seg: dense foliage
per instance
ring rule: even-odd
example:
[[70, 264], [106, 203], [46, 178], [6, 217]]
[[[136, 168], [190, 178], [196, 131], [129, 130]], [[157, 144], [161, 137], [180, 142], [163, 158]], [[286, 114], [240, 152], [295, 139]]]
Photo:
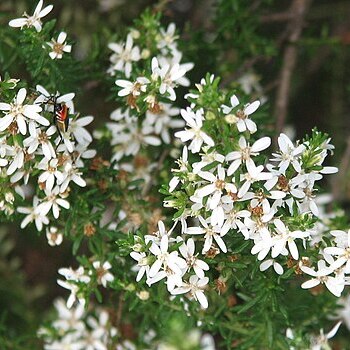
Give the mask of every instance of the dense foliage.
[[[318, 8], [306, 0], [291, 1], [289, 11], [273, 0], [250, 2], [235, 0], [203, 2], [201, 17], [184, 20], [168, 17], [186, 9], [186, 3], [162, 1], [145, 9], [141, 2], [125, 5], [118, 1], [99, 1], [76, 8], [68, 0], [58, 11], [41, 0], [34, 4], [29, 1], [22, 17], [12, 2], [0, 4], [1, 17], [0, 42], [0, 217], [3, 224], [0, 233], [0, 347], [6, 349], [233, 349], [314, 349], [347, 348], [350, 328], [350, 300], [347, 286], [350, 280], [350, 234], [346, 204], [347, 154], [345, 150], [339, 173], [329, 157], [337, 152], [331, 140], [332, 127], [326, 133], [315, 127], [306, 131], [287, 117], [298, 110], [294, 102], [307, 80], [307, 72], [300, 73], [303, 60], [312, 61], [326, 45], [329, 56], [338, 58], [346, 53], [344, 34], [330, 35], [327, 21], [319, 25]], [[84, 28], [78, 13], [93, 27]], [[336, 183], [332, 190], [326, 180], [334, 177]], [[89, 18], [89, 6], [100, 11]], [[279, 31], [276, 22], [287, 26], [284, 32]], [[293, 70], [299, 79], [292, 80]], [[336, 143], [344, 149], [339, 137]]]

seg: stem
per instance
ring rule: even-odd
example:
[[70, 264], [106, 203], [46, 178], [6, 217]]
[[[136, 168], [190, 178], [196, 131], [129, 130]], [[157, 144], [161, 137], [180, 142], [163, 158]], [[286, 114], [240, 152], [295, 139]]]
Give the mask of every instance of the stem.
[[289, 34], [288, 39], [288, 43], [283, 55], [283, 64], [280, 73], [279, 84], [277, 92], [275, 107], [276, 128], [277, 134], [276, 136], [283, 130], [285, 123], [289, 101], [291, 80], [292, 74], [296, 64], [298, 51], [297, 48], [296, 43], [299, 39], [301, 34], [304, 22], [304, 18], [312, 0], [294, 0], [290, 8], [290, 13], [294, 14], [287, 28]]

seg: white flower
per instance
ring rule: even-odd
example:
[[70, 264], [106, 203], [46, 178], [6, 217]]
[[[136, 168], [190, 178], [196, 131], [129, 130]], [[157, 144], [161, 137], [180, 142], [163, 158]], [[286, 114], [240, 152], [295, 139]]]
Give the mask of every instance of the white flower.
[[325, 285], [331, 293], [339, 298], [344, 288], [344, 282], [342, 278], [329, 276], [333, 271], [331, 266], [326, 267], [326, 262], [323, 260], [318, 260], [318, 269], [316, 272], [315, 270], [303, 265], [300, 266], [300, 269], [307, 274], [315, 277], [303, 283], [301, 286], [303, 289], [307, 289], [315, 287], [321, 283]]
[[204, 234], [205, 241], [202, 252], [204, 254], [209, 251], [213, 243], [213, 238], [223, 252], [226, 253], [227, 251], [226, 245], [220, 235], [220, 227], [218, 226], [214, 226], [209, 225], [203, 217], [199, 216], [198, 218], [200, 222], [203, 227], [188, 227], [186, 231], [184, 232], [187, 234], [193, 234], [197, 235]]
[[237, 188], [233, 183], [227, 182], [226, 178], [225, 169], [219, 164], [217, 168], [217, 176], [208, 171], [199, 171], [198, 176], [211, 183], [196, 190], [194, 195], [197, 197], [203, 198], [207, 196], [213, 194], [208, 201], [208, 205], [211, 210], [215, 209], [219, 203], [224, 190], [231, 193], [237, 193]]
[[184, 258], [185, 259], [188, 266], [188, 272], [192, 267], [199, 279], [204, 278], [204, 271], [210, 270], [208, 264], [201, 260], [197, 258], [197, 255], [194, 255], [195, 251], [195, 244], [193, 239], [189, 238], [186, 243], [184, 242], [179, 248], [179, 250], [181, 254]]
[[9, 24], [12, 27], [18, 27], [22, 28], [25, 26], [30, 27], [34, 27], [38, 33], [39, 32], [40, 32], [42, 28], [41, 22], [41, 18], [45, 17], [53, 8], [53, 5], [49, 5], [42, 9], [43, 4], [43, 0], [40, 0], [37, 5], [32, 16], [28, 16], [25, 12], [24, 14], [24, 18], [18, 18], [10, 21]]
[[200, 188], [195, 191], [194, 197], [197, 198], [202, 199], [207, 196], [211, 195], [207, 202], [207, 206], [212, 210], [211, 221], [211, 225], [218, 225], [221, 227], [224, 221], [224, 215], [223, 202], [220, 201], [223, 195], [223, 191], [225, 191], [229, 194], [237, 193], [237, 189], [235, 185], [231, 183], [226, 180], [225, 170], [222, 167], [220, 163], [217, 168], [217, 176], [210, 172], [199, 171], [198, 176], [212, 183]]
[[46, 235], [48, 242], [49, 245], [52, 246], [57, 246], [61, 244], [63, 240], [63, 236], [60, 232], [59, 234], [57, 227], [55, 227], [51, 226], [50, 228], [46, 229]]
[[141, 57], [140, 54], [140, 50], [138, 46], [133, 47], [133, 39], [131, 33], [129, 33], [126, 40], [126, 43], [111, 43], [107, 46], [114, 52], [110, 58], [112, 65], [108, 70], [113, 76], [115, 71], [124, 71], [126, 77], [129, 78], [132, 70], [132, 62], [140, 61]]
[[267, 180], [271, 179], [272, 175], [271, 173], [267, 172], [263, 172], [265, 166], [261, 165], [260, 165], [256, 167], [253, 161], [248, 160], [246, 164], [246, 166], [248, 171], [246, 174], [242, 174], [240, 175], [240, 179], [241, 181], [245, 180], [244, 184], [241, 187], [238, 192], [238, 197], [243, 197], [248, 191], [250, 187], [254, 182], [258, 181]]
[[61, 96], [57, 90], [56, 94], [51, 95], [44, 87], [40, 85], [36, 85], [36, 90], [41, 94], [35, 99], [34, 103], [35, 105], [40, 104], [44, 104], [44, 109], [51, 112], [54, 112], [54, 107], [53, 103], [48, 103], [46, 103], [51, 101], [52, 102], [51, 99], [55, 100], [56, 98], [56, 104], [60, 104], [64, 103], [67, 107], [69, 110], [70, 114], [74, 114], [75, 108], [74, 110], [74, 105], [73, 100], [75, 96], [75, 93], [69, 93], [62, 95]]
[[67, 280], [77, 282], [89, 283], [90, 281], [90, 277], [85, 274], [85, 271], [83, 266], [79, 266], [78, 269], [75, 270], [70, 267], [68, 268], [60, 268], [58, 271], [58, 273], [66, 278]]
[[247, 210], [236, 210], [234, 209], [234, 205], [232, 202], [227, 204], [225, 209], [226, 209], [225, 221], [221, 229], [220, 234], [223, 236], [227, 234], [230, 229], [235, 229], [244, 230], [244, 226], [246, 226], [242, 223], [241, 218], [245, 218], [251, 216], [251, 213]]
[[156, 260], [150, 268], [149, 275], [150, 277], [154, 277], [159, 271], [163, 266], [164, 270], [169, 269], [173, 271], [177, 275], [182, 276], [182, 269], [187, 267], [185, 260], [179, 257], [176, 251], [170, 253], [168, 252], [169, 244], [169, 240], [167, 235], [164, 235], [161, 239], [159, 247], [154, 241], [149, 249], [152, 254], [156, 256]]
[[165, 104], [160, 105], [160, 111], [157, 113], [153, 113], [149, 111], [146, 112], [146, 118], [143, 124], [143, 128], [146, 129], [151, 127], [157, 135], [160, 135], [164, 143], [169, 144], [171, 140], [169, 132], [169, 129], [176, 129], [183, 128], [185, 124], [184, 121], [174, 117], [179, 115], [179, 109], [169, 104], [163, 103]]
[[86, 182], [85, 181], [81, 176], [82, 174], [76, 166], [72, 162], [68, 161], [67, 162], [64, 167], [64, 171], [63, 175], [64, 179], [61, 183], [60, 190], [60, 192], [64, 192], [67, 188], [69, 185], [70, 181], [72, 181], [76, 184], [81, 187], [85, 187], [86, 186]]
[[99, 261], [94, 261], [93, 263], [93, 267], [94, 267], [96, 271], [98, 284], [102, 284], [105, 288], [107, 287], [107, 283], [111, 282], [114, 280], [114, 276], [107, 270], [110, 270], [112, 266], [111, 265], [108, 261], [104, 262], [103, 264]]
[[111, 113], [111, 119], [116, 121], [119, 123], [107, 123], [108, 128], [112, 134], [111, 144], [116, 145], [112, 159], [118, 161], [125, 156], [137, 154], [142, 145], [149, 146], [147, 145], [158, 146], [162, 144], [159, 138], [151, 134], [151, 130], [146, 130], [139, 127], [137, 122], [137, 118], [130, 116], [129, 111], [123, 112], [119, 109], [116, 110]]
[[280, 149], [280, 153], [273, 153], [274, 158], [270, 160], [280, 162], [278, 166], [280, 171], [283, 175], [291, 163], [296, 172], [301, 172], [300, 158], [301, 154], [307, 149], [304, 145], [300, 145], [295, 147], [290, 139], [284, 134], [282, 132], [278, 138], [278, 144]]
[[206, 146], [205, 145], [202, 149], [204, 153], [201, 153], [201, 161], [192, 164], [193, 169], [193, 173], [196, 174], [204, 167], [214, 162], [223, 163], [225, 160], [225, 158], [226, 157], [214, 150], [213, 151], [209, 151], [210, 147]]
[[[268, 254], [270, 250], [274, 243], [270, 232], [266, 226], [261, 225], [261, 223], [258, 223], [257, 227], [254, 227], [254, 229], [258, 228], [258, 234], [259, 235], [254, 238], [254, 245], [251, 250], [251, 253], [254, 255], [258, 253], [258, 260], [263, 260]], [[255, 223], [255, 222], [251, 220], [249, 220], [250, 225]], [[252, 229], [252, 226], [248, 228]]]
[[134, 97], [140, 96], [141, 92], [146, 92], [147, 88], [147, 84], [151, 83], [150, 82], [147, 78], [143, 77], [138, 77], [135, 82], [131, 82], [127, 80], [121, 80], [123, 79], [116, 80], [115, 84], [120, 87], [122, 87], [122, 89], [118, 92], [118, 96], [122, 97], [126, 96], [131, 95]]
[[52, 50], [49, 54], [52, 60], [53, 59], [60, 59], [64, 56], [63, 55], [64, 52], [69, 53], [71, 52], [71, 45], [67, 45], [66, 40], [67, 35], [65, 32], [61, 32], [58, 37], [57, 41], [54, 39], [52, 39], [52, 42], [48, 42], [47, 44]]
[[64, 199], [59, 197], [59, 189], [57, 186], [51, 191], [45, 188], [45, 192], [46, 196], [43, 201], [39, 204], [37, 208], [38, 212], [42, 215], [46, 215], [52, 208], [52, 212], [55, 219], [59, 217], [60, 210], [60, 206], [68, 210], [70, 206], [69, 202]]
[[[231, 116], [231, 120], [233, 120], [236, 124], [239, 132], [243, 132], [247, 130], [252, 134], [257, 131], [257, 126], [253, 121], [249, 119], [249, 116], [257, 110], [260, 105], [260, 101], [254, 101], [253, 103], [245, 105], [244, 110], [238, 110], [235, 114]], [[233, 109], [239, 105], [239, 99], [234, 95], [230, 98], [231, 106], [221, 105], [224, 114], [229, 114]]]
[[309, 232], [296, 231], [290, 232], [283, 222], [279, 219], [275, 219], [274, 224], [276, 228], [275, 232], [278, 234], [274, 236], [274, 246], [272, 247], [272, 251], [271, 255], [273, 259], [274, 258], [281, 254], [287, 245], [290, 252], [294, 260], [299, 260], [299, 255], [297, 246], [294, 240], [297, 238], [305, 238], [309, 236]]
[[249, 145], [246, 140], [242, 135], [239, 140], [239, 150], [231, 152], [226, 155], [226, 161], [232, 161], [227, 171], [228, 176], [232, 175], [239, 167], [243, 163], [254, 163], [251, 157], [259, 155], [259, 152], [269, 147], [271, 143], [271, 139], [268, 137], [264, 137], [254, 142], [252, 146]]
[[150, 267], [149, 264], [149, 262], [145, 253], [143, 252], [136, 252], [134, 251], [130, 253], [130, 255], [133, 259], [137, 261], [137, 267], [139, 268], [138, 273], [136, 278], [136, 282], [139, 282], [145, 274], [148, 275]]
[[[176, 161], [179, 166], [179, 169], [172, 169], [173, 172], [185, 172], [187, 171], [188, 163], [188, 151], [186, 146], [184, 146], [183, 149], [182, 153], [182, 157]], [[169, 192], [173, 192], [174, 190], [180, 182], [180, 178], [177, 176], [175, 176], [170, 180], [169, 185]]]
[[64, 332], [70, 331], [74, 330], [74, 332], [78, 333], [82, 332], [85, 328], [85, 326], [81, 319], [84, 313], [84, 309], [83, 305], [79, 304], [74, 308], [68, 309], [63, 299], [59, 298], [54, 301], [54, 306], [58, 313], [58, 319], [53, 322], [53, 327], [58, 330]]
[[264, 271], [268, 269], [269, 267], [273, 266], [274, 269], [277, 274], [282, 275], [283, 273], [283, 267], [277, 262], [273, 259], [268, 259], [261, 263], [259, 269], [261, 270], [259, 271]]
[[342, 307], [338, 309], [337, 308], [337, 313], [336, 318], [338, 319], [342, 319], [349, 331], [350, 329], [350, 295], [347, 296], [338, 300], [338, 305]]
[[[337, 269], [345, 264], [345, 271], [346, 273], [350, 273], [350, 229], [347, 233], [343, 232], [347, 235], [347, 240], [345, 245], [341, 244], [341, 246], [333, 247], [328, 247], [324, 249], [324, 253], [331, 255], [336, 257], [337, 259], [333, 265], [332, 263], [332, 269]], [[331, 233], [334, 232], [333, 230]]]
[[191, 296], [200, 303], [201, 306], [206, 309], [208, 306], [208, 301], [203, 291], [203, 290], [208, 283], [209, 281], [208, 277], [201, 278], [201, 279], [196, 275], [192, 275], [187, 283], [185, 281], [182, 286], [178, 288], [175, 288], [171, 293], [175, 295], [179, 294], [190, 293]]
[[38, 207], [39, 199], [35, 196], [34, 195], [33, 202], [33, 207], [30, 208], [26, 207], [18, 207], [17, 210], [18, 212], [23, 214], [27, 214], [27, 215], [23, 220], [21, 224], [21, 229], [25, 228], [28, 224], [34, 221], [35, 221], [35, 224], [38, 231], [42, 231], [43, 225], [48, 225], [49, 221], [46, 215], [46, 214], [41, 213]]
[[[85, 305], [85, 301], [84, 297], [79, 295], [79, 287], [74, 283], [61, 280], [57, 280], [58, 285], [59, 285], [64, 288], [69, 290], [70, 291], [70, 295], [67, 300], [66, 304], [67, 308], [71, 308], [76, 300], [78, 300], [81, 305], [84, 306]], [[59, 349], [58, 347], [57, 350]]]
[[85, 146], [89, 145], [92, 141], [93, 140], [91, 135], [84, 126], [90, 125], [94, 118], [93, 116], [84, 116], [86, 117], [78, 118], [74, 119], [70, 121], [69, 127], [69, 131], [73, 134], [76, 141], [80, 144]]
[[45, 189], [49, 192], [51, 191], [55, 183], [55, 179], [57, 184], [61, 184], [64, 179], [62, 172], [57, 169], [58, 165], [58, 159], [56, 158], [51, 159], [45, 158], [43, 158], [37, 166], [38, 169], [45, 170], [45, 171], [41, 173], [38, 179], [39, 184], [40, 183], [45, 183]]
[[332, 338], [336, 335], [336, 334], [342, 322], [338, 322], [331, 330], [331, 331], [326, 334], [325, 335], [323, 329], [320, 330], [320, 335], [312, 338], [310, 346], [311, 344], [310, 350], [315, 350], [332, 349], [329, 347], [328, 340]]
[[302, 213], [307, 211], [310, 210], [314, 216], [319, 216], [319, 210], [317, 205], [315, 201], [316, 197], [317, 196], [313, 193], [314, 191], [314, 184], [316, 180], [320, 180], [322, 177], [322, 175], [315, 173], [309, 173], [311, 174], [306, 174], [303, 183], [300, 184], [300, 189], [303, 190], [304, 194], [304, 198], [302, 202], [302, 203], [297, 202], [299, 208]]
[[188, 106], [187, 110], [182, 109], [181, 112], [182, 117], [184, 118], [188, 126], [190, 126], [190, 129], [186, 129], [183, 131], [176, 132], [175, 136], [181, 139], [182, 142], [186, 142], [192, 139], [190, 146], [187, 148], [193, 153], [198, 153], [201, 149], [203, 142], [211, 147], [215, 146], [212, 138], [202, 131], [201, 129], [203, 125], [203, 111], [198, 109], [195, 113]]
[[5, 116], [0, 119], [0, 131], [3, 131], [9, 127], [12, 122], [16, 122], [16, 123], [21, 134], [24, 135], [27, 133], [27, 128], [26, 119], [28, 118], [36, 121], [41, 124], [45, 126], [49, 126], [50, 122], [45, 118], [37, 114], [42, 111], [41, 107], [37, 105], [22, 105], [25, 99], [27, 94], [27, 90], [25, 88], [21, 88], [18, 92], [17, 96], [11, 104], [5, 103], [0, 103], [0, 110], [5, 111]]
[[163, 28], [160, 28], [160, 31], [161, 37], [157, 44], [157, 47], [160, 49], [167, 47], [171, 49], [175, 47], [176, 41], [178, 38], [178, 36], [176, 34], [176, 27], [174, 23], [170, 23], [166, 31], [165, 32]]
[[157, 58], [153, 56], [152, 63], [152, 79], [156, 80], [160, 77], [161, 84], [159, 88], [159, 91], [162, 95], [168, 92], [169, 96], [168, 98], [172, 101], [176, 101], [176, 95], [174, 89], [178, 83], [183, 86], [188, 86], [189, 84], [188, 80], [183, 78], [187, 71], [193, 67], [190, 65], [180, 65], [177, 63], [171, 65], [166, 62], [159, 62]]
[[24, 146], [28, 148], [27, 150], [28, 154], [33, 154], [38, 148], [41, 144], [41, 150], [45, 157], [49, 160], [56, 156], [55, 151], [50, 141], [50, 137], [56, 132], [56, 127], [54, 126], [49, 127], [46, 131], [36, 128], [35, 123], [31, 122], [29, 124], [29, 130], [30, 136], [23, 141]]
[[19, 146], [14, 146], [11, 151], [12, 162], [11, 163], [7, 169], [7, 175], [11, 175], [14, 174], [17, 169], [21, 169], [23, 167], [25, 158], [25, 149]]

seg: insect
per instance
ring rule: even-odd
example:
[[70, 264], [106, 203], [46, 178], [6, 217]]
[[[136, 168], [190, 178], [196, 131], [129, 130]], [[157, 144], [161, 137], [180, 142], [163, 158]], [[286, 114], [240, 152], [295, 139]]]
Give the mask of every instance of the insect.
[[45, 89], [40, 86], [37, 86], [37, 90], [42, 94], [35, 100], [40, 103], [43, 103], [47, 105], [52, 105], [51, 109], [47, 108], [53, 115], [53, 124], [56, 126], [60, 139], [57, 146], [60, 144], [63, 139], [63, 135], [68, 131], [70, 118], [69, 120], [70, 109], [73, 108], [72, 100], [75, 94], [73, 93], [66, 94], [61, 96], [56, 94], [57, 95], [50, 95]]
[[64, 102], [57, 102], [58, 98], [54, 96], [53, 101], [54, 109], [53, 114], [54, 122], [57, 128], [60, 138], [60, 142], [61, 142], [63, 138], [62, 134], [66, 133], [68, 129], [69, 125], [69, 110], [67, 106]]

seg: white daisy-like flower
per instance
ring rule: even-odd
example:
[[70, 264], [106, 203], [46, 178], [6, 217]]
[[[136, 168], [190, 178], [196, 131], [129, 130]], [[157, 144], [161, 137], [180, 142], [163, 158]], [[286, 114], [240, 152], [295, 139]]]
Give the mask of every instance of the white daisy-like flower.
[[40, 104], [44, 104], [44, 109], [48, 111], [53, 112], [54, 110], [54, 105], [50, 103], [46, 103], [52, 98], [56, 99], [56, 104], [60, 104], [64, 103], [67, 107], [69, 110], [70, 114], [74, 114], [75, 111], [74, 106], [73, 100], [75, 96], [75, 93], [69, 93], [62, 95], [60, 95], [58, 91], [54, 94], [51, 95], [44, 87], [40, 85], [36, 85], [36, 90], [41, 94], [35, 99], [34, 103], [35, 105]]
[[196, 275], [191, 275], [188, 282], [184, 282], [182, 286], [174, 289], [171, 293], [174, 295], [189, 293], [194, 299], [198, 301], [203, 308], [208, 308], [208, 301], [203, 291], [209, 281], [209, 277], [200, 278]]
[[271, 254], [272, 258], [275, 258], [283, 252], [287, 245], [290, 253], [294, 260], [299, 260], [299, 254], [297, 246], [295, 242], [295, 238], [305, 238], [309, 237], [309, 233], [300, 231], [299, 230], [290, 232], [286, 225], [279, 219], [275, 219], [274, 222], [276, 235], [274, 237], [274, 245], [272, 248], [272, 252]]
[[12, 161], [8, 167], [6, 172], [8, 176], [9, 175], [15, 174], [15, 173], [17, 169], [21, 169], [23, 167], [25, 158], [25, 149], [19, 146], [14, 146], [11, 151], [10, 156], [12, 157]]
[[278, 144], [281, 151], [277, 153], [273, 153], [274, 158], [270, 160], [279, 162], [279, 170], [283, 175], [291, 163], [296, 172], [301, 173], [300, 155], [307, 149], [304, 145], [299, 145], [295, 147], [292, 142], [286, 134], [281, 133], [278, 139]]
[[271, 179], [272, 175], [272, 174], [268, 172], [264, 172], [264, 167], [263, 165], [255, 166], [254, 162], [248, 160], [246, 164], [247, 170], [249, 171], [245, 174], [241, 174], [240, 176], [240, 180], [245, 182], [240, 188], [238, 192], [238, 197], [243, 197], [248, 191], [250, 187], [254, 182], [259, 181], [267, 180]]
[[5, 116], [0, 119], [0, 131], [4, 131], [9, 127], [11, 123], [15, 122], [21, 134], [24, 135], [27, 133], [27, 119], [35, 120], [40, 124], [45, 126], [49, 126], [50, 122], [39, 114], [42, 110], [41, 106], [35, 105], [24, 105], [23, 103], [25, 100], [27, 94], [27, 90], [25, 88], [21, 88], [18, 92], [16, 97], [12, 103], [0, 103], [0, 110], [5, 111]]
[[22, 214], [26, 214], [26, 216], [21, 223], [21, 229], [25, 228], [28, 224], [34, 221], [37, 229], [38, 231], [42, 231], [43, 225], [47, 225], [49, 224], [49, 220], [46, 215], [41, 212], [38, 207], [39, 202], [38, 197], [34, 196], [33, 201], [33, 206], [31, 207], [19, 207], [18, 206], [17, 211]]
[[[345, 267], [344, 271], [346, 272], [344, 273], [350, 273], [350, 229], [347, 233], [343, 232], [346, 238], [345, 242], [340, 242], [339, 246], [333, 247], [328, 247], [324, 249], [324, 253], [331, 255], [337, 258], [336, 259], [336, 260], [332, 266], [333, 269], [338, 269], [338, 268], [343, 266]], [[338, 231], [331, 231], [331, 234], [333, 234]]]
[[130, 255], [133, 259], [137, 261], [137, 267], [139, 268], [136, 279], [136, 282], [139, 282], [145, 274], [148, 275], [150, 267], [149, 265], [149, 261], [147, 258], [146, 254], [143, 252], [138, 252], [134, 251], [130, 253]]
[[112, 265], [107, 261], [102, 264], [100, 261], [94, 261], [93, 263], [93, 267], [95, 268], [97, 276], [97, 280], [98, 284], [102, 284], [106, 289], [108, 283], [112, 282], [114, 280], [114, 276], [108, 271], [111, 269]]
[[176, 101], [176, 96], [174, 88], [178, 84], [184, 86], [188, 86], [190, 82], [186, 79], [183, 79], [186, 72], [192, 68], [192, 64], [181, 65], [177, 63], [170, 65], [169, 63], [160, 61], [155, 57], [152, 60], [152, 79], [156, 80], [160, 77], [160, 84], [159, 91], [163, 96], [166, 92], [170, 95], [168, 98], [172, 101]]
[[41, 151], [48, 160], [56, 156], [55, 151], [52, 144], [50, 140], [52, 135], [56, 132], [56, 127], [54, 126], [49, 127], [46, 131], [42, 130], [36, 127], [35, 123], [31, 122], [29, 124], [29, 130], [30, 136], [23, 141], [24, 146], [27, 147], [28, 154], [32, 154], [37, 151], [40, 144]]
[[52, 189], [56, 180], [56, 184], [60, 184], [63, 182], [64, 178], [62, 172], [57, 169], [58, 165], [58, 159], [56, 158], [51, 159], [45, 158], [43, 158], [37, 166], [38, 169], [45, 170], [40, 175], [38, 179], [39, 184], [40, 183], [45, 183], [45, 189], [50, 192]]
[[147, 88], [147, 84], [151, 83], [150, 82], [147, 78], [143, 77], [138, 77], [135, 82], [133, 82], [126, 80], [120, 79], [116, 80], [115, 84], [120, 87], [123, 88], [118, 92], [118, 96], [122, 97], [126, 96], [131, 95], [134, 97], [140, 96], [141, 92], [146, 92]]
[[24, 12], [23, 18], [18, 18], [10, 21], [9, 24], [12, 27], [17, 27], [22, 28], [25, 26], [30, 27], [28, 28], [33, 27], [35, 28], [37, 32], [41, 32], [42, 26], [41, 18], [45, 17], [48, 13], [50, 13], [53, 8], [53, 5], [49, 5], [42, 9], [43, 5], [43, 0], [40, 0], [37, 5], [32, 16], [30, 16], [25, 13]]
[[338, 331], [339, 328], [342, 322], [338, 322], [327, 334], [324, 334], [324, 330], [322, 329], [320, 330], [320, 334], [311, 338], [310, 350], [322, 350], [331, 349], [329, 345], [328, 340], [334, 337]]
[[64, 192], [68, 187], [71, 180], [72, 181], [76, 184], [81, 187], [85, 187], [86, 185], [86, 181], [80, 176], [82, 176], [82, 172], [80, 172], [78, 168], [70, 161], [68, 161], [65, 165], [63, 175], [64, 179], [61, 184], [60, 188], [60, 192]]
[[110, 74], [114, 75], [114, 71], [124, 71], [126, 77], [129, 78], [132, 70], [132, 62], [136, 62], [141, 59], [140, 50], [138, 46], [133, 47], [133, 38], [130, 32], [126, 38], [126, 43], [111, 43], [107, 46], [114, 52], [110, 58], [112, 65], [108, 71]]
[[49, 54], [52, 60], [53, 59], [62, 59], [63, 55], [64, 52], [69, 53], [71, 52], [72, 46], [66, 43], [67, 33], [63, 32], [61, 32], [58, 37], [57, 41], [53, 38], [52, 41], [47, 43], [47, 44], [52, 50]]
[[201, 130], [203, 125], [203, 111], [198, 109], [195, 113], [192, 109], [188, 107], [186, 110], [182, 109], [181, 111], [181, 115], [184, 119], [190, 128], [183, 131], [179, 131], [175, 133], [175, 137], [180, 138], [182, 142], [186, 142], [192, 139], [190, 146], [187, 148], [193, 153], [198, 153], [204, 143], [211, 147], [215, 145], [213, 139]]
[[239, 150], [231, 152], [226, 155], [226, 161], [232, 161], [227, 171], [227, 175], [229, 176], [233, 174], [239, 168], [241, 164], [246, 163], [251, 163], [253, 167], [255, 165], [251, 157], [259, 155], [260, 151], [267, 149], [271, 145], [271, 140], [269, 137], [265, 137], [261, 138], [254, 142], [252, 146], [249, 145], [246, 140], [242, 135], [239, 140]]
[[55, 219], [59, 218], [60, 211], [60, 207], [64, 208], [68, 210], [70, 206], [69, 202], [59, 196], [59, 189], [57, 185], [56, 187], [52, 189], [52, 192], [45, 188], [45, 192], [46, 196], [43, 201], [39, 204], [37, 208], [38, 212], [42, 215], [46, 215], [51, 209]]
[[268, 259], [261, 263], [259, 267], [260, 271], [264, 271], [268, 269], [269, 267], [273, 266], [273, 268], [277, 274], [282, 275], [284, 271], [282, 266], [277, 262], [273, 259]]
[[152, 254], [157, 258], [150, 268], [149, 275], [150, 277], [154, 277], [160, 271], [163, 266], [164, 270], [169, 269], [175, 274], [182, 277], [182, 273], [181, 269], [185, 269], [187, 266], [186, 261], [178, 256], [178, 252], [174, 251], [170, 253], [168, 252], [169, 246], [169, 240], [167, 235], [164, 235], [161, 239], [159, 247], [154, 241], [149, 249]]
[[193, 239], [189, 238], [186, 243], [184, 242], [179, 248], [179, 250], [181, 254], [186, 261], [188, 267], [188, 271], [192, 268], [197, 276], [199, 277], [197, 278], [203, 278], [205, 277], [204, 272], [205, 271], [209, 270], [209, 265], [205, 262], [202, 260], [198, 259], [197, 255], [195, 255], [195, 244]]
[[235, 112], [236, 113], [231, 115], [231, 111], [239, 105], [239, 101], [235, 94], [230, 98], [231, 106], [221, 105], [224, 114], [230, 114], [230, 116], [231, 117], [226, 119], [231, 123], [235, 123], [239, 132], [243, 132], [247, 130], [252, 134], [257, 131], [257, 125], [248, 117], [252, 114], [258, 109], [260, 105], [260, 101], [255, 101], [246, 105], [243, 110], [239, 110]]
[[[70, 294], [67, 300], [66, 305], [69, 309], [72, 307], [76, 300], [78, 300], [81, 305], [84, 306], [86, 302], [83, 296], [79, 294], [79, 287], [74, 283], [69, 281], [57, 280], [58, 285], [70, 291]], [[71, 345], [71, 342], [68, 342], [69, 346]]]
[[51, 226], [51, 227], [46, 229], [46, 235], [48, 242], [49, 245], [52, 246], [57, 246], [61, 244], [63, 240], [63, 236], [62, 233], [59, 232], [57, 227]]
[[[188, 150], [186, 146], [184, 146], [182, 152], [182, 157], [181, 157], [175, 162], [179, 165], [179, 169], [172, 169], [173, 172], [186, 172], [188, 169]], [[176, 176], [175, 176], [170, 180], [169, 185], [169, 192], [173, 192], [180, 182], [180, 177]]]
[[204, 235], [205, 241], [202, 252], [204, 254], [209, 251], [213, 243], [213, 239], [215, 241], [222, 251], [222, 252], [226, 253], [227, 249], [225, 244], [220, 234], [221, 228], [217, 226], [208, 225], [207, 221], [201, 216], [198, 216], [198, 218], [202, 227], [198, 226], [190, 227], [187, 228], [185, 232], [187, 234], [201, 235], [202, 234]]
[[177, 41], [178, 37], [176, 34], [176, 27], [174, 23], [170, 23], [166, 31], [162, 28], [160, 30], [160, 35], [161, 33], [160, 39], [157, 44], [157, 47], [160, 49], [167, 47], [171, 49], [175, 47], [176, 47], [176, 39]]
[[172, 105], [164, 103], [161, 107], [160, 111], [157, 113], [153, 113], [149, 111], [146, 112], [146, 118], [144, 122], [146, 128], [151, 126], [156, 134], [160, 135], [164, 143], [169, 144], [171, 140], [170, 136], [169, 129], [176, 129], [183, 128], [185, 124], [183, 120], [174, 117], [179, 115], [180, 110]]
[[201, 161], [193, 163], [192, 165], [193, 169], [193, 173], [196, 174], [200, 171], [206, 166], [210, 164], [215, 162], [222, 163], [225, 161], [225, 156], [221, 154], [214, 150], [210, 151], [209, 152], [210, 147], [208, 146], [203, 146], [202, 149], [203, 153], [200, 153], [201, 159]]
[[324, 284], [331, 293], [339, 298], [344, 288], [344, 279], [338, 277], [328, 276], [335, 270], [330, 266], [326, 267], [326, 262], [323, 260], [318, 260], [318, 269], [317, 271], [307, 266], [301, 265], [300, 268], [303, 272], [313, 277], [313, 278], [303, 283], [301, 286], [303, 289], [307, 289], [312, 288], [320, 284]]
[[85, 127], [86, 126], [90, 124], [94, 120], [94, 116], [84, 116], [86, 117], [79, 118], [75, 118], [70, 121], [69, 128], [69, 132], [72, 133], [76, 141], [81, 145], [87, 146], [88, 145], [93, 141], [92, 137], [90, 133]]

